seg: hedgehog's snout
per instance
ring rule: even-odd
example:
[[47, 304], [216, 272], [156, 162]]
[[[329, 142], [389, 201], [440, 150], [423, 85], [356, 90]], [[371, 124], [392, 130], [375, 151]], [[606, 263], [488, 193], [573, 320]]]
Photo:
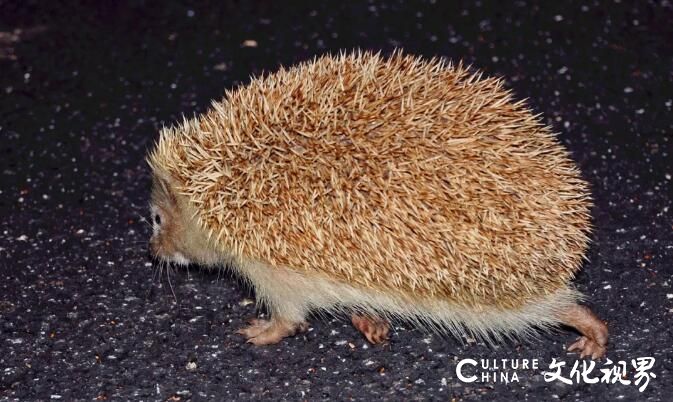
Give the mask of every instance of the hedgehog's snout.
[[150, 211], [151, 215], [151, 220], [152, 234], [149, 241], [149, 250], [152, 256], [156, 258], [162, 258], [166, 257], [166, 248], [164, 239], [166, 230], [166, 223], [167, 225], [165, 214], [162, 210], [155, 205], [151, 205]]
[[164, 261], [166, 261], [180, 265], [189, 265], [191, 261], [180, 251], [170, 251], [167, 247], [163, 246], [160, 239], [158, 235], [153, 235], [149, 242], [149, 249], [152, 257]]
[[149, 250], [151, 254], [154, 258], [165, 259], [169, 259], [171, 255], [175, 253], [174, 247], [171, 245], [170, 239], [166, 238], [166, 235], [160, 232], [157, 232], [152, 235], [149, 241]]
[[149, 250], [152, 257], [158, 259], [177, 263], [181, 265], [185, 265], [188, 264], [188, 260], [175, 243], [176, 239], [173, 238], [173, 234], [165, 228], [155, 228], [154, 232], [150, 238], [149, 243]]
[[149, 244], [149, 250], [152, 256], [155, 257], [160, 257], [160, 247], [159, 242], [157, 238], [158, 237], [157, 235], [153, 235], [150, 239]]
[[170, 253], [170, 244], [168, 244], [165, 233], [155, 228], [155, 229], [149, 240], [149, 251], [152, 257], [155, 258], [164, 259], [168, 257]]

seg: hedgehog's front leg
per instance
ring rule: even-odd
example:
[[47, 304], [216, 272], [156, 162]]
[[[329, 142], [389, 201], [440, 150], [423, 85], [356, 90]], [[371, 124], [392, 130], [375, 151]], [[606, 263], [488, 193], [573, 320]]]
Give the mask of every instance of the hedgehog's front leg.
[[578, 351], [581, 358], [588, 356], [594, 359], [601, 359], [605, 354], [608, 337], [608, 332], [607, 325], [596, 316], [588, 307], [580, 305], [574, 305], [567, 308], [558, 315], [563, 324], [576, 328], [582, 335], [581, 337], [568, 348], [568, 351]]
[[256, 319], [249, 320], [250, 325], [237, 331], [239, 334], [243, 335], [247, 338], [247, 342], [258, 346], [278, 343], [282, 339], [300, 332], [305, 332], [308, 328], [308, 324], [306, 321], [298, 322], [287, 321], [280, 319], [271, 318], [270, 320]]
[[259, 304], [265, 305], [271, 314], [271, 318], [267, 320], [261, 319], [249, 320], [249, 326], [236, 331], [247, 338], [247, 342], [257, 345], [265, 345], [278, 343], [282, 339], [308, 330], [308, 324], [305, 320], [308, 311], [306, 301], [311, 290], [309, 285], [311, 282], [291, 270], [281, 267], [273, 267], [260, 263], [250, 263], [239, 266], [240, 272], [253, 287]]

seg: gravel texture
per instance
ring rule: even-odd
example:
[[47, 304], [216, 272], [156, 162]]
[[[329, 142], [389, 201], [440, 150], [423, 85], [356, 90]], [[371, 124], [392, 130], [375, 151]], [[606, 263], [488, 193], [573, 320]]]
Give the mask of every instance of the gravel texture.
[[[266, 1], [201, 2], [199, 6], [176, 2], [131, 1], [127, 2], [0, 1], [0, 400], [227, 400], [231, 399], [342, 400], [428, 400], [670, 400], [673, 389], [673, 177], [673, 23], [673, 10], [670, 1], [544, 2], [517, 1], [507, 6], [482, 1], [466, 7], [455, 2], [307, 2], [303, 5]], [[650, 355], [656, 359], [649, 386], [641, 393], [635, 385], [545, 382], [542, 373], [554, 359], [566, 361], [566, 376], [577, 357], [563, 350], [578, 335], [566, 329], [531, 342], [509, 342], [493, 347], [471, 340], [430, 335], [402, 323], [395, 327], [389, 345], [371, 348], [343, 317], [312, 317], [310, 332], [263, 349], [244, 344], [234, 331], [256, 312], [249, 293], [230, 277], [193, 268], [172, 273], [159, 277], [148, 256], [146, 243], [151, 229], [141, 219], [147, 212], [150, 179], [144, 157], [161, 127], [185, 115], [202, 112], [226, 89], [248, 81], [248, 77], [327, 52], [356, 47], [389, 52], [397, 46], [416, 54], [462, 59], [492, 75], [503, 76], [519, 98], [524, 98], [557, 131], [593, 188], [595, 235], [588, 262], [576, 282], [597, 314], [608, 321], [612, 335], [608, 358], [627, 361], [627, 379], [635, 379], [629, 360]], [[540, 370], [518, 370], [518, 382], [460, 382], [456, 377], [456, 363], [462, 359], [539, 359]]]

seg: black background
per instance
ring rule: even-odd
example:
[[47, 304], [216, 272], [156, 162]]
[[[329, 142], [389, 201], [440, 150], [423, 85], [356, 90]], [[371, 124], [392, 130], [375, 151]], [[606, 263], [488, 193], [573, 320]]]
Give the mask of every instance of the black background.
[[[670, 2], [647, 1], [466, 3], [438, 2], [307, 2], [300, 6], [278, 1], [132, 2], [0, 1], [0, 399], [113, 399], [180, 400], [272, 398], [303, 399], [500, 399], [667, 400], [673, 392], [673, 288], [672, 130], [673, 76], [673, 10]], [[540, 372], [520, 371], [517, 383], [462, 383], [455, 378], [455, 363], [462, 358], [538, 358], [543, 369], [556, 357], [571, 367], [577, 357], [563, 350], [578, 334], [566, 330], [529, 342], [509, 342], [493, 348], [477, 342], [427, 334], [403, 323], [395, 327], [389, 346], [371, 348], [343, 317], [313, 318], [311, 332], [262, 349], [244, 344], [234, 331], [256, 312], [249, 293], [230, 278], [190, 268], [171, 275], [175, 300], [164, 275], [159, 279], [149, 261], [146, 243], [151, 230], [139, 217], [146, 215], [150, 180], [144, 157], [162, 127], [185, 115], [202, 112], [227, 89], [248, 81], [250, 76], [327, 52], [355, 48], [390, 51], [398, 46], [413, 54], [465, 60], [489, 75], [504, 76], [508, 85], [551, 125], [571, 152], [593, 189], [595, 234], [589, 261], [575, 282], [597, 314], [609, 323], [611, 334], [608, 356], [613, 361], [655, 356], [655, 377], [642, 395], [634, 385], [545, 383]]]

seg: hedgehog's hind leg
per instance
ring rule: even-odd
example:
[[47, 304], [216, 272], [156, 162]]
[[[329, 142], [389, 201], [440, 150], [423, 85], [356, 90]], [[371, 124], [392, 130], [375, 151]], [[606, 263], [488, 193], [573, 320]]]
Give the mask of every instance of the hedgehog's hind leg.
[[353, 314], [351, 317], [352, 324], [366, 337], [369, 342], [375, 345], [385, 342], [388, 338], [389, 327], [390, 325], [388, 321], [384, 319], [371, 317], [367, 315], [363, 315]]
[[605, 354], [608, 337], [608, 330], [607, 325], [596, 316], [588, 307], [576, 304], [564, 309], [558, 316], [561, 322], [578, 330], [583, 335], [575, 342], [569, 346], [568, 351], [578, 351], [581, 358], [589, 356], [593, 359], [601, 359]]

